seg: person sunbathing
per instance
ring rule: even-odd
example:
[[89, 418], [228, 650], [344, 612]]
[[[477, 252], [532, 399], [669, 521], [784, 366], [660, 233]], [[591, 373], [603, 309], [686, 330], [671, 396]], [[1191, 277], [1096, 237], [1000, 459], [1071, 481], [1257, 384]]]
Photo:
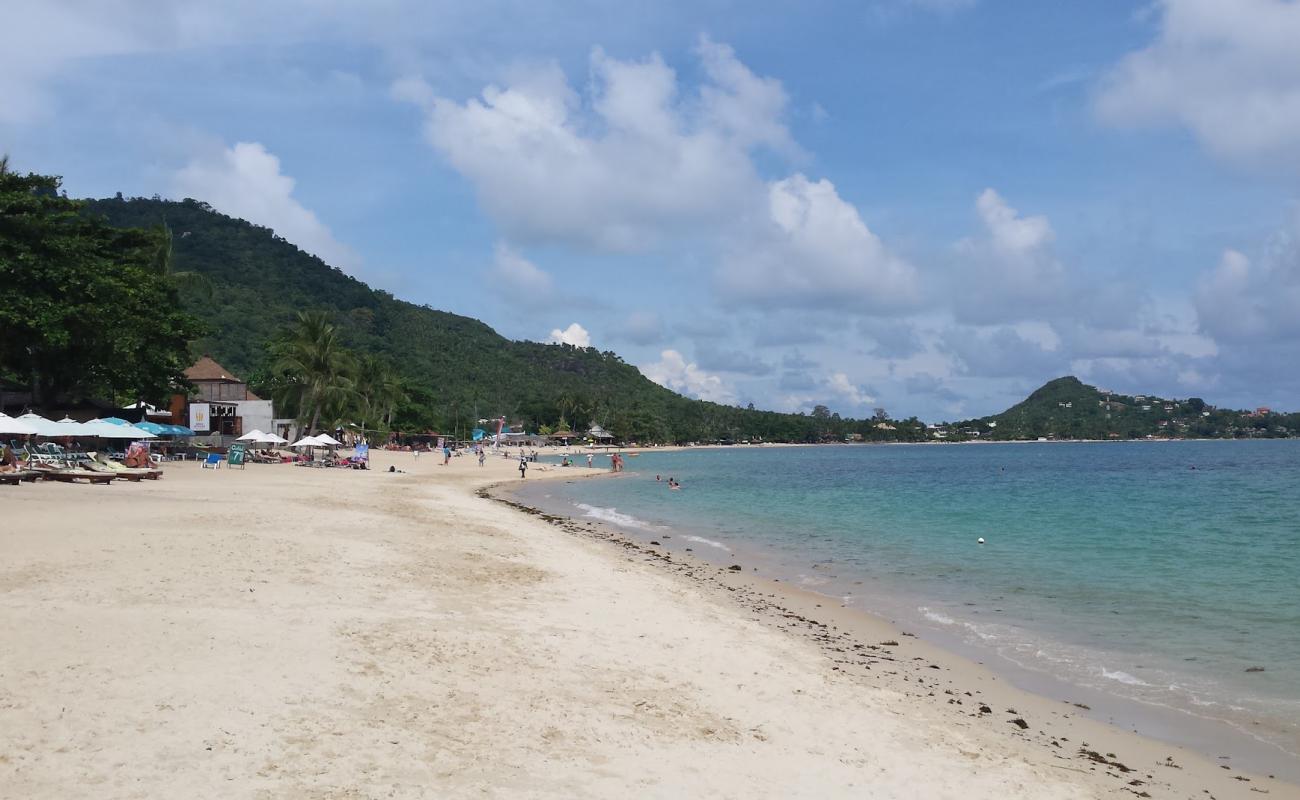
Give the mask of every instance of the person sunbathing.
[[15, 472], [19, 470], [19, 462], [11, 447], [4, 444], [0, 450], [0, 473], [4, 473]]

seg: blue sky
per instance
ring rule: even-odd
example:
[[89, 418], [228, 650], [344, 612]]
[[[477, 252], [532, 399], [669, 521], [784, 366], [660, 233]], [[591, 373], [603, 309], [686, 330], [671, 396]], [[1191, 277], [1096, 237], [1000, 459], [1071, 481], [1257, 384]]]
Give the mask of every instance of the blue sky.
[[70, 194], [192, 196], [271, 228], [300, 246], [401, 298], [480, 318], [511, 338], [568, 341], [617, 351], [653, 379], [691, 396], [793, 411], [823, 403], [848, 416], [877, 408], [938, 421], [998, 411], [1048, 379], [1069, 373], [1114, 390], [1201, 397], [1221, 404], [1300, 408], [1300, 2], [1285, 0], [1054, 3], [983, 0], [879, 0], [855, 3], [521, 3], [355, 2], [107, 3], [10, 0], [8, 48], [0, 52], [0, 147], [18, 168], [63, 175]]

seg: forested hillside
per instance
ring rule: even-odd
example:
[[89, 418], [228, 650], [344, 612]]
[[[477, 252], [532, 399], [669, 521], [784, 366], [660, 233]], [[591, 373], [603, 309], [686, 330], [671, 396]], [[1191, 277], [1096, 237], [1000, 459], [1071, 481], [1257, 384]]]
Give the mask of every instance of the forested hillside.
[[104, 216], [113, 226], [149, 228], [165, 224], [172, 234], [173, 271], [197, 273], [200, 279], [182, 282], [182, 303], [208, 325], [207, 334], [194, 343], [195, 354], [207, 353], [263, 390], [270, 377], [268, 345], [292, 322], [298, 310], [317, 309], [329, 312], [348, 346], [359, 352], [386, 356], [401, 375], [408, 398], [397, 411], [395, 428], [409, 430], [465, 431], [475, 419], [502, 414], [532, 430], [564, 422], [579, 429], [594, 420], [627, 440], [664, 442], [728, 440], [817, 441], [856, 432], [868, 439], [915, 440], [925, 436], [917, 420], [879, 427], [879, 421], [850, 421], [825, 413], [798, 415], [743, 409], [685, 398], [654, 383], [613, 353], [569, 346], [510, 341], [477, 320], [399, 300], [339, 271], [261, 227], [218, 213], [202, 202], [118, 198], [88, 201], [87, 213]]
[[1213, 407], [1200, 398], [1172, 399], [1148, 395], [1128, 395], [1104, 390], [1083, 383], [1072, 375], [1048, 382], [1019, 403], [999, 414], [956, 424], [952, 437], [1012, 440], [1044, 438], [1078, 439], [1197, 438], [1272, 438], [1293, 436], [1300, 432], [1300, 413], [1278, 413], [1265, 409], [1240, 411]]

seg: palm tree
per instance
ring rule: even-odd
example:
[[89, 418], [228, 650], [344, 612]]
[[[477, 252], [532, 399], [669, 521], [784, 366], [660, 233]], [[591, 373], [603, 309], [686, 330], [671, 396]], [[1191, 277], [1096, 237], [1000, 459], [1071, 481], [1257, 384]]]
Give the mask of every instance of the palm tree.
[[342, 417], [355, 399], [354, 364], [350, 353], [343, 347], [336, 328], [324, 311], [299, 312], [296, 324], [276, 346], [274, 369], [285, 376], [281, 402], [297, 407], [299, 422], [309, 420], [306, 430], [308, 434], [315, 432], [323, 414], [328, 411], [331, 417]]
[[402, 386], [400, 378], [389, 362], [373, 355], [366, 355], [361, 357], [357, 367], [357, 392], [361, 401], [360, 408], [361, 415], [367, 426], [372, 426], [386, 431], [391, 425], [396, 406], [406, 400], [407, 396]]

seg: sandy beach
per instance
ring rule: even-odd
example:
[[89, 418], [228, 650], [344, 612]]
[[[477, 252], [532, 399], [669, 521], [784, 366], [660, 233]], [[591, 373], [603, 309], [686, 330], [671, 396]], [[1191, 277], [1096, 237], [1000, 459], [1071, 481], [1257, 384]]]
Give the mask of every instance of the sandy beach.
[[[243, 470], [202, 471], [196, 463], [170, 464], [163, 480], [105, 487], [40, 483], [0, 489], [0, 795], [6, 798], [735, 797], [1016, 798], [1300, 796], [1297, 787], [1106, 726], [1056, 702], [1017, 691], [979, 667], [859, 614], [847, 615], [812, 595], [635, 544], [586, 521], [546, 518], [479, 495], [490, 484], [519, 480], [515, 462], [494, 456], [481, 469], [474, 459], [377, 452], [372, 472], [252, 465]], [[596, 471], [533, 467], [527, 480], [570, 478]]]

